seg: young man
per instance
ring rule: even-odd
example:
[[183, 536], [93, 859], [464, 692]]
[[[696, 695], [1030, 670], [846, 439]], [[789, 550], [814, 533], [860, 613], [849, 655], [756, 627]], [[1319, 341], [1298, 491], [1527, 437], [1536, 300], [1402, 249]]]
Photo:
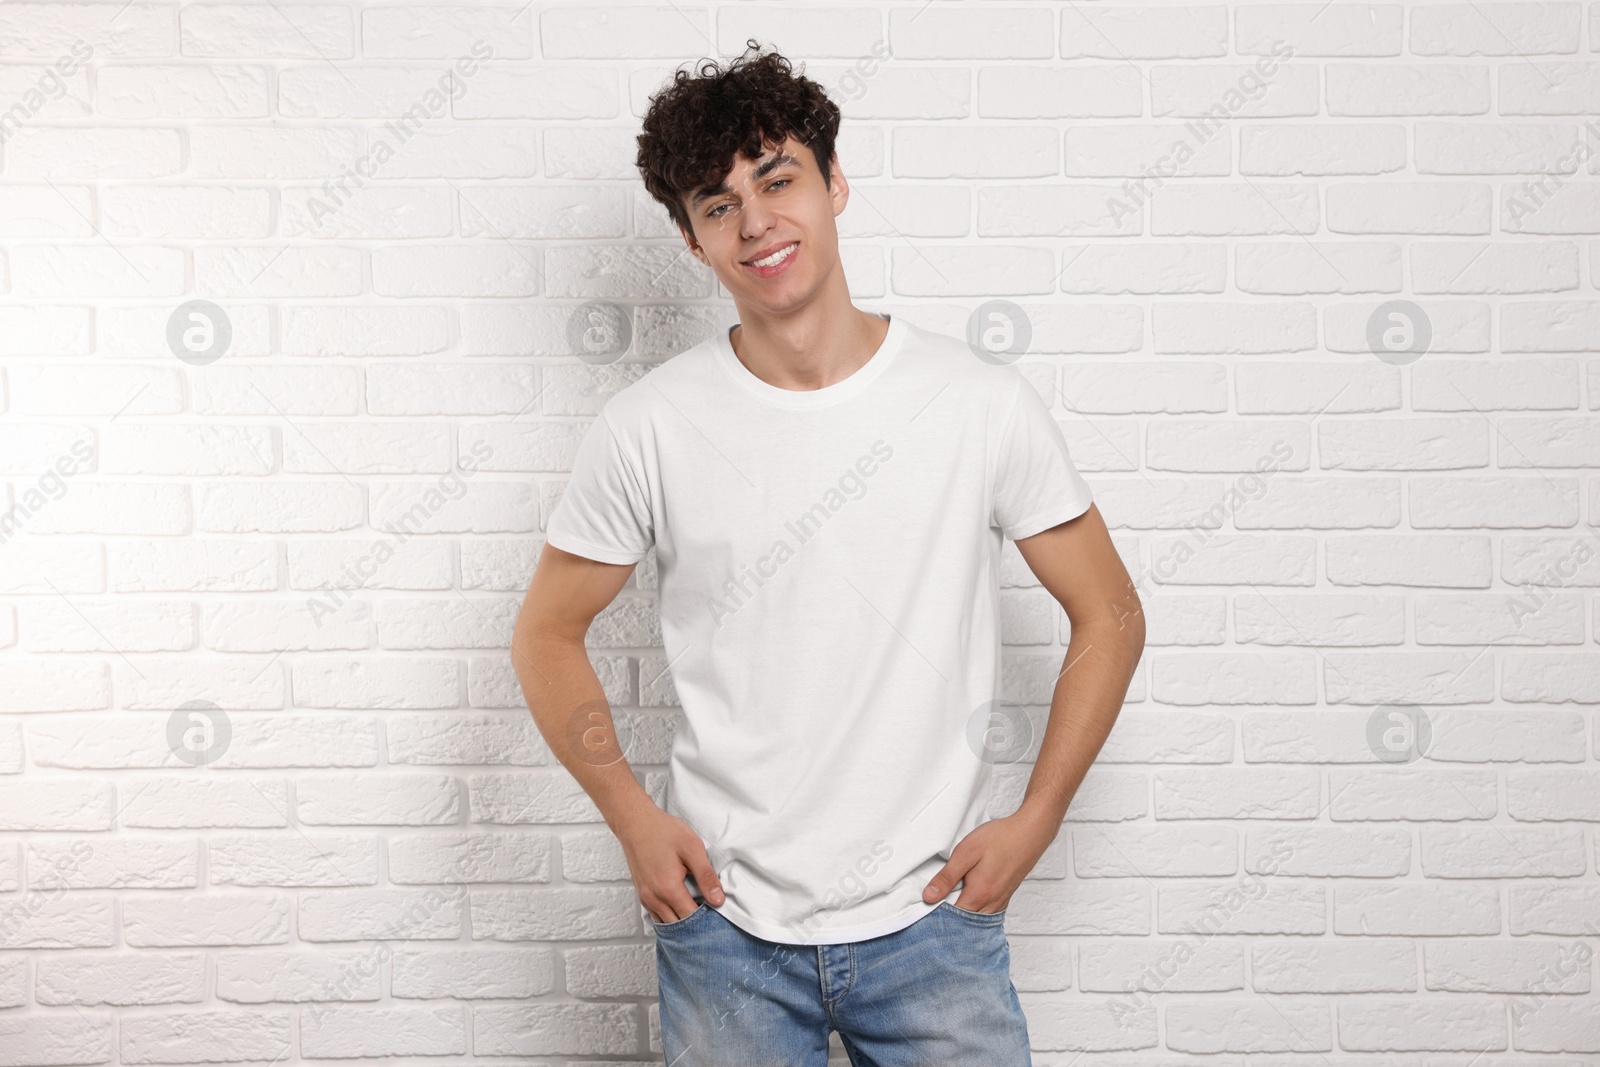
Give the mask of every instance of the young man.
[[[740, 324], [668, 360], [610, 399], [582, 441], [516, 628], [513, 659], [539, 729], [617, 834], [656, 940], [664, 1059], [677, 1067], [822, 1067], [834, 1029], [855, 1065], [1012, 1067], [1030, 1062], [1026, 1025], [1010, 976], [1003, 917], [1012, 894], [1057, 834], [1069, 801], [1113, 725], [1144, 642], [1139, 600], [1045, 402], [1016, 369], [977, 358], [965, 343], [851, 305], [834, 226], [850, 195], [833, 148], [840, 113], [815, 83], [794, 75], [781, 55], [746, 56], [677, 80], [654, 99], [638, 143], [644, 183], [676, 220], [688, 247], [732, 294]], [[601, 685], [584, 650], [585, 632], [653, 545], [657, 554], [662, 642], [684, 716], [672, 749], [663, 811], [624, 761]], [[1031, 748], [1027, 722], [999, 707], [999, 566], [1006, 536], [1070, 618], [1071, 642], [1021, 808], [990, 819], [992, 769]]]

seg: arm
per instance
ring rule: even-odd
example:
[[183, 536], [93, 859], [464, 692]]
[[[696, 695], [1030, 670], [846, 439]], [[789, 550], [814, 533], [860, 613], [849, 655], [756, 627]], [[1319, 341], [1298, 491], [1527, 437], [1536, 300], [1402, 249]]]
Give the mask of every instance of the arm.
[[930, 903], [944, 898], [959, 880], [964, 885], [956, 906], [973, 911], [994, 912], [1006, 907], [1013, 892], [1056, 836], [1070, 802], [1115, 723], [1144, 646], [1145, 628], [1141, 602], [1094, 504], [1076, 518], [1016, 542], [1018, 550], [1046, 590], [1061, 604], [1072, 624], [1068, 649], [1054, 690], [1049, 718], [1035, 766], [1017, 813], [984, 823], [963, 838], [923, 894]]
[[721, 888], [699, 836], [686, 823], [660, 810], [637, 780], [618, 743], [609, 706], [585, 647], [585, 636], [596, 615], [613, 600], [633, 571], [633, 565], [606, 564], [569, 553], [546, 543], [518, 617], [511, 644], [514, 669], [537, 726], [554, 755], [588, 793], [623, 846], [641, 903], [660, 922], [686, 916], [697, 907], [684, 885], [684, 874], [691, 873], [711, 904], [722, 903]]
[[1054, 692], [1044, 739], [1020, 809], [1028, 812], [1048, 826], [1053, 839], [1070, 802], [1117, 719], [1145, 644], [1145, 621], [1140, 600], [1095, 504], [1083, 516], [1015, 543], [1019, 551], [1047, 591], [1062, 605], [1070, 621], [1069, 647]]

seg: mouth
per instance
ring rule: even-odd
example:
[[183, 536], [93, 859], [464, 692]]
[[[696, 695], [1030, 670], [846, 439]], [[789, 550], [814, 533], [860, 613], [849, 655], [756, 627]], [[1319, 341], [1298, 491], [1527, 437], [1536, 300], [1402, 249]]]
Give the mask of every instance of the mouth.
[[779, 247], [760, 257], [744, 261], [742, 265], [759, 277], [766, 278], [774, 277], [784, 272], [794, 260], [799, 247], [799, 241], [794, 241]]

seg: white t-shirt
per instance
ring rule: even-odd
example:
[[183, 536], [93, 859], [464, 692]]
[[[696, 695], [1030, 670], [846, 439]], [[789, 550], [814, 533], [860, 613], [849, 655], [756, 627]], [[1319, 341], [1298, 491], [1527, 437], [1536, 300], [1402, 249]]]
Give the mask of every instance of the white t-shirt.
[[1093, 499], [1046, 404], [1016, 368], [978, 360], [963, 340], [926, 331], [895, 315], [877, 352], [851, 376], [820, 390], [788, 390], [764, 382], [743, 365], [722, 333], [664, 362], [610, 399], [584, 437], [545, 535], [555, 547], [602, 562], [634, 564], [656, 545], [663, 649], [684, 714], [670, 758], [666, 807], [700, 835], [727, 895], [720, 914], [759, 938], [796, 945], [859, 941], [903, 929], [935, 909], [921, 894], [962, 836], [986, 820], [993, 762], [979, 757], [1000, 681], [999, 571], [1003, 538], [1023, 539], [1086, 512]]

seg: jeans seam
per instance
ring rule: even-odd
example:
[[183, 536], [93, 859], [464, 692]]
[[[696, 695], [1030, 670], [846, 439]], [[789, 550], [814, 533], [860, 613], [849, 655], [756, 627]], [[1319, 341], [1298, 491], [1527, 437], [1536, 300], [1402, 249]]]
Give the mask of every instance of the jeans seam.
[[701, 911], [707, 907], [703, 902], [693, 911], [688, 915], [682, 918], [665, 924], [659, 923], [652, 923], [653, 928], [658, 931], [665, 929], [677, 928], [700, 915]]
[[952, 903], [945, 901], [956, 914], [976, 920], [987, 920], [991, 922], [1004, 916], [1006, 909], [993, 913], [980, 913], [963, 909]]
[[[856, 946], [853, 942], [828, 947], [845, 948], [848, 964], [847, 975], [844, 987], [837, 995], [830, 997], [826, 995], [828, 990], [824, 989], [823, 1005], [831, 1013], [832, 1007], [840, 1002], [853, 988], [856, 978]], [[823, 976], [824, 985], [826, 985], [826, 970], [823, 966], [823, 956], [822, 951], [819, 947], [819, 971]]]

